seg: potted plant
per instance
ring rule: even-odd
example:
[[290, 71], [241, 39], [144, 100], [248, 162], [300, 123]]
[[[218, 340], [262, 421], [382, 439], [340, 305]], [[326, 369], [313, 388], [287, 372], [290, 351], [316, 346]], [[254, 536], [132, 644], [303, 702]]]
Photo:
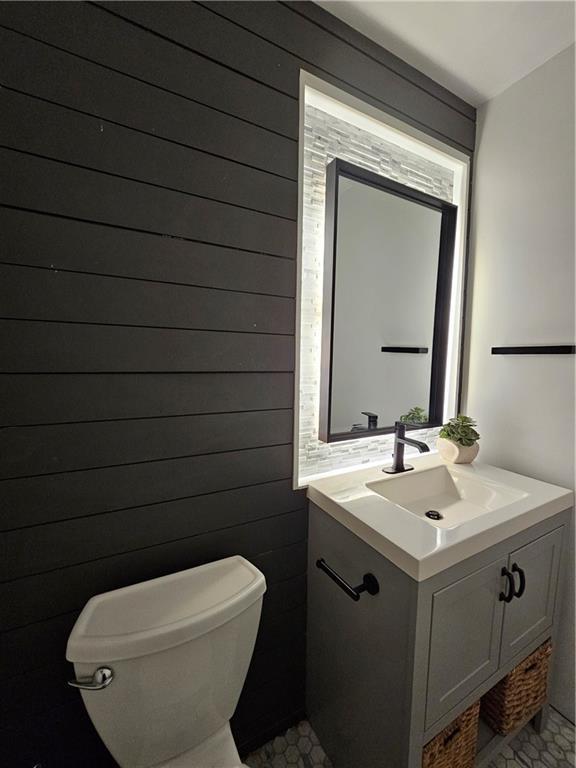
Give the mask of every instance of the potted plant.
[[409, 410], [406, 414], [400, 416], [400, 421], [404, 423], [413, 424], [424, 424], [428, 422], [428, 417], [426, 412], [422, 407], [416, 406]]
[[478, 441], [481, 435], [475, 430], [476, 424], [475, 419], [462, 415], [458, 415], [443, 426], [439, 434], [437, 445], [438, 452], [443, 459], [451, 463], [462, 464], [471, 463], [477, 456], [479, 449]]

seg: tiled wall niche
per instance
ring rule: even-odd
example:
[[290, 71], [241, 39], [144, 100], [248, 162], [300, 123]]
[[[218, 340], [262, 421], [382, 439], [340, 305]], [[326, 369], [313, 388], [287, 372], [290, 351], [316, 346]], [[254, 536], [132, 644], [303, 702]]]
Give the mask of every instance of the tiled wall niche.
[[[300, 277], [299, 402], [296, 441], [296, 485], [303, 486], [317, 476], [389, 460], [392, 452], [393, 436], [389, 435], [328, 444], [318, 440], [321, 345], [322, 299], [324, 246], [325, 180], [327, 165], [335, 156], [450, 202], [454, 202], [455, 178], [454, 171], [419, 154], [412, 152], [344, 119], [342, 105], [338, 105], [337, 115], [317, 106], [318, 100], [305, 98], [304, 105], [301, 252]], [[433, 450], [439, 429], [416, 431], [414, 436], [426, 441]]]

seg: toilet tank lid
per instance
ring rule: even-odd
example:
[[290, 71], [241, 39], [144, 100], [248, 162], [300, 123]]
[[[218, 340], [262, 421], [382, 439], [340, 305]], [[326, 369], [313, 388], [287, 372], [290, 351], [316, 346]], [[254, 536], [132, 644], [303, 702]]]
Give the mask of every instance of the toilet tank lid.
[[70, 661], [91, 663], [128, 659], [164, 650], [200, 636], [231, 620], [257, 601], [266, 590], [265, 576], [253, 565], [241, 556], [234, 556], [204, 565], [94, 596], [88, 601], [74, 625], [67, 644], [66, 658]]

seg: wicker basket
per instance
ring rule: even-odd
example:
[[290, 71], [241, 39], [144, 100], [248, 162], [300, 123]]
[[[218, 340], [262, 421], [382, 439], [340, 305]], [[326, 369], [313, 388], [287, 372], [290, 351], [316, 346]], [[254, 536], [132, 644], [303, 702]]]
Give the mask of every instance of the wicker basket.
[[545, 702], [547, 697], [547, 681], [550, 657], [552, 650], [551, 641], [548, 640], [524, 660], [486, 694], [481, 701], [481, 715], [494, 731], [502, 735], [506, 735], [527, 722], [534, 716]]
[[478, 701], [465, 711], [449, 725], [445, 728], [424, 747], [422, 759], [422, 768], [473, 768], [476, 754], [480, 702]]

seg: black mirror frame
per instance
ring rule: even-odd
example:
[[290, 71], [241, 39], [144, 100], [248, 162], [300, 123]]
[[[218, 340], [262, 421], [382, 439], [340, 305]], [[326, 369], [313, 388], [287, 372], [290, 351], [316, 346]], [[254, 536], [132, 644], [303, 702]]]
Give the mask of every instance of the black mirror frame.
[[407, 424], [407, 429], [422, 429], [439, 426], [443, 423], [444, 395], [450, 315], [450, 307], [457, 213], [459, 209], [455, 205], [384, 177], [348, 162], [337, 158], [328, 164], [326, 171], [325, 247], [324, 265], [321, 360], [319, 439], [324, 442], [339, 442], [392, 433], [394, 426], [340, 433], [330, 433], [334, 316], [333, 309], [335, 296], [339, 178], [344, 177], [371, 186], [441, 212], [441, 224], [431, 366], [431, 377], [428, 422], [412, 426]]

